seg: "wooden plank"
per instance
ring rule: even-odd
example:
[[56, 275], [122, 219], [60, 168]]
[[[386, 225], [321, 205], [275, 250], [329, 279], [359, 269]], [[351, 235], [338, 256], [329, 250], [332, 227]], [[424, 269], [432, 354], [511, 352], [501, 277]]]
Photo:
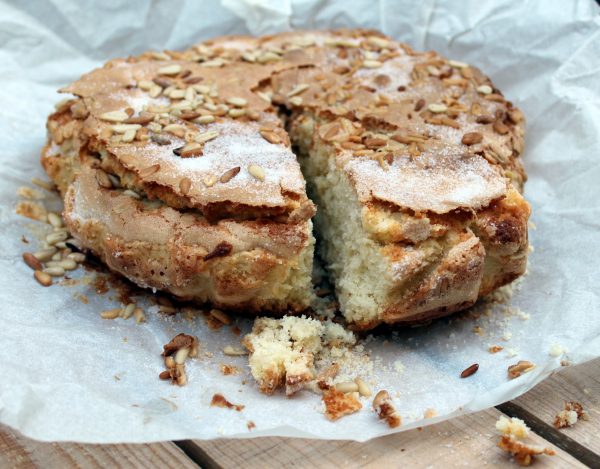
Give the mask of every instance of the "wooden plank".
[[42, 468], [46, 469], [95, 468], [101, 469], [108, 468], [160, 468], [171, 467], [197, 469], [197, 465], [190, 459], [174, 443], [134, 444], [114, 444], [108, 445], [65, 443], [45, 443], [32, 440], [5, 426], [0, 426], [0, 468], [25, 469], [35, 469]]
[[[374, 468], [389, 467], [474, 467], [505, 468], [510, 460], [509, 456], [497, 447], [498, 436], [495, 431], [495, 423], [501, 414], [497, 409], [490, 409], [475, 414], [464, 416], [417, 430], [409, 431], [372, 440], [366, 443], [283, 438], [262, 438], [239, 440], [226, 439], [211, 441], [188, 441], [179, 443], [190, 457], [206, 468], [236, 467], [253, 468], [288, 467], [316, 467], [323, 468], [356, 467]], [[535, 467], [545, 468], [586, 467], [573, 457], [534, 434], [530, 442], [551, 447], [558, 453], [554, 456], [540, 456]]]
[[[564, 368], [522, 396], [509, 403], [498, 407], [507, 414], [525, 419], [531, 427], [542, 435], [590, 466], [600, 467], [600, 359], [596, 359], [582, 365]], [[556, 414], [563, 409], [563, 401], [576, 401], [582, 404], [583, 408], [588, 412], [590, 417], [588, 421], [578, 421], [573, 427], [556, 430], [552, 426]]]

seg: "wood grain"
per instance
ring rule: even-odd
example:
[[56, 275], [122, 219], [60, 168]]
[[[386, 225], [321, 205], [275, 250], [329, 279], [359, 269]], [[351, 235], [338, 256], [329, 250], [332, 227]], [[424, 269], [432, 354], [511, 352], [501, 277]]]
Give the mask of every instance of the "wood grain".
[[[529, 425], [547, 439], [553, 442], [592, 467], [600, 467], [600, 359], [596, 359], [584, 364], [573, 367], [566, 367], [522, 396], [498, 408], [510, 415], [519, 417], [527, 421]], [[589, 413], [589, 421], [580, 420], [573, 427], [557, 430], [552, 427], [555, 416], [563, 409], [564, 401], [576, 401], [582, 404], [583, 408]]]
[[146, 469], [172, 467], [198, 469], [197, 465], [184, 454], [174, 443], [134, 444], [124, 444], [104, 445], [69, 443], [47, 443], [31, 440], [4, 426], [0, 426], [0, 468], [23, 469], [38, 469], [105, 468], [142, 468]]
[[[511, 458], [496, 446], [498, 439], [494, 426], [501, 413], [494, 408], [478, 413], [461, 417], [417, 430], [409, 431], [372, 440], [366, 443], [282, 438], [262, 438], [238, 440], [194, 441], [180, 442], [185, 451], [203, 467], [212, 468], [245, 467], [243, 468], [310, 467], [327, 468], [350, 467], [372, 468], [395, 467], [428, 468], [473, 467], [505, 468]], [[565, 452], [534, 435], [531, 439], [532, 443], [546, 445], [556, 450], [557, 455], [539, 457], [535, 466], [542, 468], [586, 467]]]

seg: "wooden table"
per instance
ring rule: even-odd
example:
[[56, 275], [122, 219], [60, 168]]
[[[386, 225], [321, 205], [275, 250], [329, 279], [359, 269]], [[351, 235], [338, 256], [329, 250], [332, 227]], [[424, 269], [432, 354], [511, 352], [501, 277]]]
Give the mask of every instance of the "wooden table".
[[[386, 468], [390, 467], [433, 468], [464, 467], [519, 467], [496, 445], [498, 437], [494, 430], [495, 421], [503, 414], [522, 418], [535, 432], [532, 441], [553, 448], [556, 452], [555, 456], [540, 456], [533, 467], [587, 467], [600, 468], [600, 358], [582, 365], [564, 368], [520, 398], [491, 409], [424, 428], [376, 439], [366, 443], [279, 438], [262, 438], [239, 440], [224, 439], [212, 441], [186, 441], [143, 444], [100, 445], [69, 443], [42, 443], [31, 440], [6, 427], [0, 427], [0, 468], [79, 468], [131, 467], [140, 468], [168, 467], [187, 468], [222, 468], [317, 467], [321, 468], [356, 467]], [[552, 426], [552, 421], [566, 399], [580, 402], [589, 413], [590, 421], [580, 421], [570, 428], [558, 430]]]

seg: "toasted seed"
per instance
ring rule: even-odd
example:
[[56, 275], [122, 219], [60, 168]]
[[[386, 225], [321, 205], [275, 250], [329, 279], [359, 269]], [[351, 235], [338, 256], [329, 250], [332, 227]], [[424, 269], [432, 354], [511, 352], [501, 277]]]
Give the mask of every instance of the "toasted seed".
[[212, 115], [203, 115], [195, 119], [195, 122], [201, 124], [206, 124], [211, 123], [215, 121], [215, 117]]
[[180, 180], [179, 186], [180, 190], [183, 195], [187, 195], [189, 192], [191, 188], [192, 182], [189, 178], [185, 177]]
[[52, 246], [59, 242], [64, 241], [68, 238], [68, 233], [63, 231], [58, 231], [60, 232], [53, 232], [47, 235], [45, 239], [48, 244]]
[[376, 148], [384, 146], [387, 144], [387, 140], [382, 138], [371, 137], [364, 139], [364, 145], [365, 145], [370, 148]]
[[133, 315], [135, 319], [136, 324], [140, 324], [141, 323], [146, 322], [146, 317], [143, 310], [139, 306], [134, 309]]
[[281, 143], [281, 139], [280, 136], [273, 132], [264, 130], [261, 130], [260, 133], [262, 137], [270, 143], [273, 144], [277, 144]]
[[467, 68], [469, 65], [467, 63], [459, 61], [453, 60], [449, 60], [449, 62], [448, 62], [451, 67], [458, 68]]
[[119, 315], [124, 319], [128, 319], [132, 316], [136, 306], [134, 303], [129, 303], [126, 307], [121, 309], [121, 311]]
[[385, 401], [389, 401], [390, 399], [389, 393], [385, 390], [380, 390], [375, 396], [373, 400], [373, 407], [376, 411], [378, 407], [380, 407]]
[[74, 260], [70, 259], [67, 258], [60, 261], [59, 262], [59, 267], [60, 267], [66, 271], [74, 270], [77, 268], [77, 264]]
[[364, 60], [362, 64], [363, 67], [366, 68], [378, 68], [382, 66], [383, 65], [381, 61], [375, 60]]
[[63, 226], [63, 222], [62, 217], [58, 214], [54, 212], [49, 212], [47, 216], [48, 217], [48, 221], [52, 226], [56, 228], [60, 228]]
[[73, 253], [68, 254], [67, 258], [70, 259], [71, 259], [78, 263], [84, 262], [86, 259], [86, 255], [80, 252], [75, 252]]
[[246, 114], [246, 109], [243, 109], [235, 108], [233, 109], [229, 109], [228, 114], [231, 117], [235, 118], [243, 116]]
[[31, 179], [31, 182], [39, 187], [49, 191], [53, 191], [56, 187], [52, 182], [46, 181], [35, 177]]
[[204, 143], [214, 139], [218, 137], [220, 132], [216, 131], [208, 131], [203, 133], [199, 134], [194, 137], [194, 141], [198, 143]]
[[272, 98], [271, 95], [265, 92], [257, 91], [256, 93], [262, 100], [268, 102], [266, 103], [270, 103], [272, 102]]
[[464, 134], [461, 140], [463, 144], [468, 146], [480, 143], [483, 139], [483, 135], [481, 133], [477, 132], [471, 132]]
[[165, 356], [164, 359], [164, 363], [166, 367], [170, 369], [175, 367], [176, 364], [173, 356]]
[[237, 107], [243, 107], [247, 105], [247, 100], [243, 98], [239, 97], [231, 97], [226, 100], [227, 103]]
[[482, 85], [478, 87], [477, 86], [477, 91], [482, 94], [487, 95], [491, 94], [493, 90], [492, 89], [489, 85]]
[[130, 189], [128, 189], [123, 191], [123, 195], [125, 195], [133, 198], [138, 200], [141, 198], [140, 195], [136, 192]]
[[230, 169], [221, 175], [220, 179], [218, 180], [222, 183], [226, 183], [228, 182], [236, 176], [240, 171], [240, 168], [241, 167], [237, 166]]
[[171, 374], [169, 370], [163, 370], [159, 375], [159, 379], [163, 380], [167, 380], [171, 379]]
[[40, 261], [45, 262], [51, 259], [53, 255], [57, 253], [57, 248], [55, 247], [51, 247], [43, 250], [41, 250], [33, 254], [35, 258], [39, 260]]
[[43, 266], [39, 259], [35, 257], [35, 255], [29, 252], [25, 252], [22, 257], [24, 261], [31, 269], [36, 270], [42, 270]]
[[223, 348], [223, 353], [228, 356], [241, 356], [248, 355], [247, 351], [240, 348], [235, 347], [231, 346], [228, 345]]
[[335, 385], [336, 390], [337, 390], [344, 393], [357, 392], [359, 388], [358, 389], [358, 385], [354, 382], [343, 382]]
[[480, 366], [476, 363], [470, 366], [461, 372], [460, 377], [462, 378], [466, 378], [474, 374], [478, 371], [479, 367]]
[[476, 121], [477, 123], [484, 124], [489, 124], [495, 121], [494, 117], [490, 115], [479, 115], [481, 116], [477, 116]]
[[43, 286], [47, 287], [51, 285], [52, 285], [53, 281], [51, 276], [48, 274], [40, 270], [36, 270], [34, 273], [34, 277], [37, 281], [39, 283]]
[[358, 387], [358, 391], [361, 396], [365, 397], [369, 397], [373, 394], [372, 393], [371, 389], [365, 381], [358, 377], [354, 380]]
[[130, 130], [134, 130], [136, 131], [141, 128], [141, 124], [130, 124], [124, 123], [122, 124], [116, 124], [112, 126], [112, 130], [116, 133], [124, 134], [125, 133]]
[[128, 130], [123, 134], [121, 138], [121, 142], [128, 143], [133, 142], [133, 141], [135, 138], [136, 134], [136, 130], [131, 129], [129, 130]]
[[203, 154], [203, 146], [199, 143], [194, 142], [186, 144], [185, 146], [173, 150], [174, 154], [182, 157], [183, 158], [187, 158], [191, 157], [200, 156]]
[[519, 362], [508, 367], [508, 375], [509, 379], [513, 379], [518, 377], [525, 373], [531, 371], [536, 366], [532, 362], [524, 360], [520, 360]]
[[304, 83], [296, 85], [292, 90], [291, 90], [287, 93], [287, 97], [289, 98], [297, 95], [302, 93], [311, 87], [309, 86], [311, 85]]
[[112, 111], [104, 113], [99, 116], [100, 119], [111, 122], [123, 122], [129, 118], [130, 116], [123, 110], [115, 110], [117, 111]]
[[138, 175], [142, 179], [144, 179], [154, 174], [158, 171], [160, 170], [160, 164], [157, 163], [147, 167], [141, 170]]
[[120, 314], [122, 310], [122, 308], [116, 308], [114, 309], [106, 310], [101, 312], [100, 315], [103, 319], [116, 319]]
[[301, 105], [303, 101], [302, 97], [298, 96], [295, 96], [289, 99], [289, 103], [295, 106], [299, 106]]
[[232, 321], [231, 317], [222, 311], [217, 309], [213, 309], [210, 311], [210, 315], [222, 323], [228, 325], [232, 323]]
[[136, 124], [141, 125], [145, 125], [153, 121], [155, 116], [149, 113], [141, 113], [141, 114], [135, 117], [131, 117], [124, 121], [125, 124], [134, 125]]
[[162, 146], [171, 144], [171, 141], [166, 137], [162, 135], [158, 134], [151, 134], [150, 137], [151, 141], [157, 144]]
[[173, 64], [171, 65], [165, 66], [158, 69], [158, 73], [162, 75], [175, 75], [179, 74], [182, 70], [182, 69], [181, 65], [177, 64]]
[[265, 181], [265, 172], [263, 168], [257, 165], [252, 164], [248, 166], [248, 171], [252, 176], [261, 181]]
[[428, 110], [434, 113], [443, 113], [447, 111], [447, 107], [445, 104], [437, 103], [432, 103], [428, 105]]
[[159, 308], [159, 312], [165, 314], [169, 315], [173, 315], [177, 313], [177, 308], [171, 305], [160, 305]]
[[112, 184], [107, 174], [104, 170], [98, 168], [96, 171], [95, 175], [97, 183], [102, 187], [106, 189], [110, 189], [112, 188]]
[[64, 269], [61, 267], [49, 267], [42, 270], [42, 272], [54, 277], [59, 277], [64, 275], [65, 273]]
[[174, 360], [176, 364], [183, 364], [187, 358], [189, 354], [190, 349], [186, 347], [182, 348], [177, 351], [174, 357]]
[[509, 130], [508, 126], [498, 119], [494, 121], [493, 128], [495, 132], [501, 135], [506, 135], [509, 131]]
[[[51, 257], [51, 261], [49, 262], [55, 261], [59, 261], [62, 257], [61, 253], [57, 252]], [[58, 243], [54, 246], [59, 247], [61, 247], [57, 245], [61, 243]]]

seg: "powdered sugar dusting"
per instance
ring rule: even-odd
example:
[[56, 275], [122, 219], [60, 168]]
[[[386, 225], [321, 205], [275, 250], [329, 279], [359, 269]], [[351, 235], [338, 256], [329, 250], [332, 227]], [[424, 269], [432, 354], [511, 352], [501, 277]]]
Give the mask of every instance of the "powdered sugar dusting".
[[492, 200], [504, 196], [507, 187], [505, 178], [483, 158], [477, 155], [460, 155], [447, 148], [442, 148], [432, 152], [425, 153], [418, 157], [398, 156], [387, 170], [382, 168], [377, 161], [365, 158], [353, 158], [346, 163], [345, 169], [353, 180], [360, 199], [366, 201], [375, 198], [417, 211], [432, 211], [436, 213], [445, 213], [458, 208], [469, 208], [478, 209], [489, 204]]
[[[205, 143], [202, 157], [183, 158], [174, 154], [172, 150], [185, 144], [183, 140], [170, 135], [171, 144], [162, 146], [154, 143], [149, 143], [143, 146], [116, 147], [110, 150], [119, 156], [133, 157], [129, 165], [139, 169], [158, 163], [162, 169], [145, 180], [178, 189], [181, 178], [186, 177], [192, 181], [191, 188], [187, 196], [198, 202], [217, 202], [227, 200], [252, 205], [278, 206], [287, 203], [282, 190], [300, 194], [304, 193], [304, 182], [295, 156], [289, 148], [282, 145], [269, 143], [260, 134], [260, 125], [256, 123], [242, 122], [229, 120], [201, 127], [200, 132], [215, 131], [219, 133], [218, 137]], [[208, 188], [204, 181], [207, 177], [219, 177], [227, 171], [240, 166], [240, 172], [228, 182], [224, 183], [217, 182]], [[264, 181], [258, 180], [247, 171], [250, 164], [259, 166], [266, 172]]]

